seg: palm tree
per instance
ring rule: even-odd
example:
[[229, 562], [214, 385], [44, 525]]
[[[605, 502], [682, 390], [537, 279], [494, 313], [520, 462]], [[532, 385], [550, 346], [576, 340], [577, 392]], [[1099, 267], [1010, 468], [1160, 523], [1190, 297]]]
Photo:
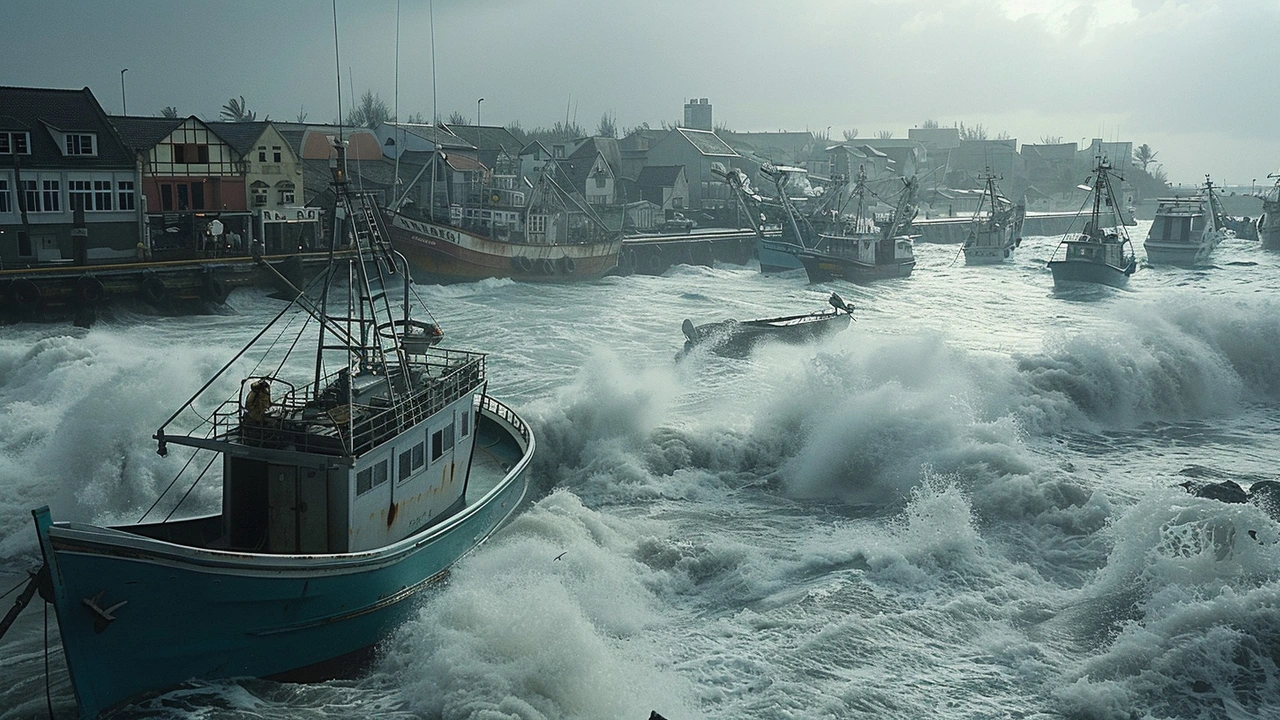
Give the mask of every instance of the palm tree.
[[227, 103], [223, 105], [220, 113], [221, 117], [230, 122], [251, 122], [256, 120], [256, 113], [248, 110], [243, 95], [238, 98], [231, 98]]
[[1149, 145], [1144, 143], [1136, 148], [1133, 153], [1134, 160], [1141, 165], [1144, 172], [1147, 171], [1148, 166], [1153, 162], [1158, 154], [1158, 151], [1153, 151]]

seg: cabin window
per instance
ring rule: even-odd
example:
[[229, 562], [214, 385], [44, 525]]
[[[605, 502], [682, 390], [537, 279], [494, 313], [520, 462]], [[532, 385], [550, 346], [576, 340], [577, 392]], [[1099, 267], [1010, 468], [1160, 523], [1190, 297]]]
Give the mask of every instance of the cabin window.
[[357, 473], [357, 495], [362, 494], [386, 482], [388, 477], [388, 460], [383, 460], [372, 466]]
[[400, 453], [399, 460], [398, 481], [404, 481], [420, 470], [425, 465], [425, 443], [419, 443]]
[[469, 434], [470, 416], [470, 410], [464, 410], [460, 415], [460, 437], [466, 438]]
[[432, 437], [432, 462], [439, 460], [445, 451], [452, 449], [454, 442], [454, 426], [452, 423], [441, 430], [434, 433]]

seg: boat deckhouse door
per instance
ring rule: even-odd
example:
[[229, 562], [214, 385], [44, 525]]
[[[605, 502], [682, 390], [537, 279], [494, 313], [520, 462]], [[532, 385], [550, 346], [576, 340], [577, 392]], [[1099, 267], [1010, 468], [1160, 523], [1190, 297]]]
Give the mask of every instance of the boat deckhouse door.
[[268, 553], [328, 553], [327, 495], [326, 475], [313, 468], [300, 468], [296, 466], [269, 464], [267, 478], [268, 512]]

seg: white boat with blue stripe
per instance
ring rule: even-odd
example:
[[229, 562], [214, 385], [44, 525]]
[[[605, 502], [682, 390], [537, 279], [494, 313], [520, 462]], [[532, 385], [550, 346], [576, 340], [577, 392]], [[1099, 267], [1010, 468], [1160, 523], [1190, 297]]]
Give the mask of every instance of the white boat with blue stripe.
[[[264, 330], [165, 423], [155, 435], [162, 456], [173, 448], [188, 470], [171, 488], [182, 499], [164, 498], [137, 524], [106, 527], [55, 521], [47, 507], [32, 511], [46, 565], [33, 582], [56, 610], [67, 665], [81, 715], [86, 718], [193, 679], [245, 677], [304, 680], [350, 675], [377, 644], [408, 616], [425, 589], [445, 578], [451, 565], [495, 532], [520, 506], [527, 490], [535, 437], [514, 411], [488, 395], [484, 353], [442, 349], [437, 325], [409, 318], [412, 287], [405, 262], [368, 221], [372, 200], [351, 193], [336, 170], [338, 206], [333, 261], [313, 297], [303, 292], [267, 328], [302, 324], [299, 343]], [[196, 482], [221, 483], [221, 511], [182, 519], [183, 501]], [[302, 363], [277, 356], [294, 350], [307, 356]]]

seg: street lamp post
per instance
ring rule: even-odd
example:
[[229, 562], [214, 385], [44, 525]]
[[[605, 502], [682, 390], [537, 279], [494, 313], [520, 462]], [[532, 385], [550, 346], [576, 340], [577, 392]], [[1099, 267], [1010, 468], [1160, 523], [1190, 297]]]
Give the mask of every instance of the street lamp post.
[[483, 96], [477, 100], [477, 115], [476, 124], [478, 128], [481, 124], [481, 104], [484, 100]]
[[127, 98], [125, 90], [125, 74], [128, 70], [128, 68], [120, 70], [121, 82], [122, 104], [122, 114], [127, 116]]

